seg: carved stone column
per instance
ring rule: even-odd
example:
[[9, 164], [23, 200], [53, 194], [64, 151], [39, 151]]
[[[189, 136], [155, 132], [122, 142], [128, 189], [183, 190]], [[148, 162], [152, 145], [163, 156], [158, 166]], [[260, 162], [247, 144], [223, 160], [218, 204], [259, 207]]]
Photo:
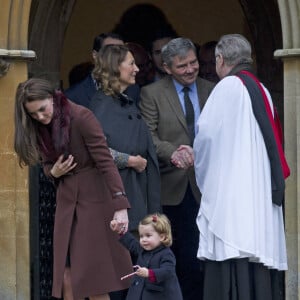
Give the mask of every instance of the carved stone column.
[[31, 60], [35, 55], [33, 51], [26, 51], [27, 47], [27, 37], [28, 19], [31, 1], [27, 0], [0, 0], [0, 16], [1, 20], [0, 33], [0, 139], [0, 164], [1, 168], [0, 177], [0, 262], [1, 269], [0, 274], [0, 299], [5, 299], [10, 300], [19, 299], [30, 300], [30, 271], [29, 248], [29, 212], [28, 189], [28, 168], [21, 169], [18, 165], [18, 161], [13, 148], [14, 128], [14, 102], [16, 87], [18, 83], [27, 79], [27, 63], [28, 55]]
[[300, 192], [300, 182], [298, 174], [299, 166], [298, 162], [300, 158], [300, 149], [299, 145], [300, 139], [300, 125], [298, 121], [300, 114], [300, 49], [287, 49], [283, 50], [277, 50], [274, 56], [281, 57], [284, 63], [284, 112], [285, 151], [288, 162], [291, 169], [291, 175], [286, 182], [285, 205], [285, 215], [286, 235], [288, 255], [288, 263], [289, 269], [286, 273], [286, 299], [299, 299], [298, 296], [299, 286], [298, 288], [300, 266], [299, 265], [299, 252], [300, 212], [299, 208]]
[[288, 260], [289, 269], [286, 273], [286, 299], [299, 299], [299, 285], [300, 263], [299, 259], [300, 249], [299, 245], [300, 221], [300, 208], [299, 204], [300, 198], [300, 178], [299, 174], [300, 146], [300, 124], [299, 120], [300, 112], [300, 23], [299, 0], [278, 0], [281, 19], [283, 38], [283, 49], [275, 51], [275, 57], [281, 58], [284, 64], [284, 113], [285, 151], [289, 165], [291, 169], [291, 176], [286, 180], [285, 213], [286, 235], [287, 240]]

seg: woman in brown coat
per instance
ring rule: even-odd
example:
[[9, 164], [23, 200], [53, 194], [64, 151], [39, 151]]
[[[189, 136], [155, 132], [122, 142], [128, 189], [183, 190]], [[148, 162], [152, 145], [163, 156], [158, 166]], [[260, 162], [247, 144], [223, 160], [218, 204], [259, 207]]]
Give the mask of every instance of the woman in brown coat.
[[32, 78], [19, 85], [16, 93], [15, 116], [15, 150], [19, 157], [20, 165], [34, 165], [41, 162], [46, 175], [52, 179], [57, 186], [56, 208], [54, 232], [54, 263], [52, 296], [59, 298], [63, 295], [64, 299], [82, 299], [86, 297], [95, 300], [104, 300], [109, 299], [108, 293], [117, 290], [126, 289], [129, 283], [119, 280], [124, 275], [131, 271], [130, 255], [118, 244], [118, 238], [110, 230], [109, 225], [111, 218], [115, 219], [125, 232], [128, 227], [127, 209], [130, 205], [125, 194], [121, 179], [110, 154], [102, 130], [93, 114], [87, 109], [71, 102], [60, 92], [54, 90], [49, 82], [42, 79]]

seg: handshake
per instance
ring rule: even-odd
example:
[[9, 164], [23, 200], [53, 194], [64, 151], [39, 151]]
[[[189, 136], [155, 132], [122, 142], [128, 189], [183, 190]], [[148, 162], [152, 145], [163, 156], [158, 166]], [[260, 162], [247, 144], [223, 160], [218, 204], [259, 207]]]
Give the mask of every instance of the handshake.
[[186, 169], [193, 166], [194, 164], [194, 155], [192, 147], [191, 147], [187, 145], [180, 145], [173, 153], [171, 157], [171, 163], [177, 167], [177, 168]]

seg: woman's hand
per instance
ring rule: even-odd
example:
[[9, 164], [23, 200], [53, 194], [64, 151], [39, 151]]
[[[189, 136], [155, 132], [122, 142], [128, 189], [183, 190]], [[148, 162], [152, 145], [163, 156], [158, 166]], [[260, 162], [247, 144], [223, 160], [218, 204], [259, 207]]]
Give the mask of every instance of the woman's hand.
[[143, 158], [143, 157], [139, 155], [135, 156], [131, 156], [131, 154], [128, 159], [128, 167], [130, 167], [134, 169], [139, 173], [145, 170], [145, 169], [147, 165], [147, 160]]
[[69, 155], [64, 161], [64, 155], [60, 155], [58, 159], [55, 163], [50, 171], [50, 172], [53, 177], [58, 178], [66, 174], [76, 167], [77, 163], [75, 162], [74, 161], [74, 157], [71, 155]]
[[127, 209], [123, 209], [115, 212], [114, 215], [113, 219], [110, 224], [111, 229], [114, 231], [118, 232], [119, 234], [123, 234], [127, 232], [128, 228], [128, 218]]

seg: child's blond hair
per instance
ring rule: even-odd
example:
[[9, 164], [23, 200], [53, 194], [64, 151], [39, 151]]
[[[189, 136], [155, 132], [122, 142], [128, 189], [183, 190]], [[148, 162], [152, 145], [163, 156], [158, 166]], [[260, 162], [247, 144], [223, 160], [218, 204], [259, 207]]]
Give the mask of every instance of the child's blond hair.
[[166, 215], [158, 213], [153, 213], [155, 214], [150, 214], [148, 215], [140, 221], [139, 225], [147, 225], [151, 224], [156, 232], [159, 234], [164, 234], [165, 238], [162, 242], [163, 246], [170, 247], [172, 244], [172, 238], [171, 225], [169, 220]]

